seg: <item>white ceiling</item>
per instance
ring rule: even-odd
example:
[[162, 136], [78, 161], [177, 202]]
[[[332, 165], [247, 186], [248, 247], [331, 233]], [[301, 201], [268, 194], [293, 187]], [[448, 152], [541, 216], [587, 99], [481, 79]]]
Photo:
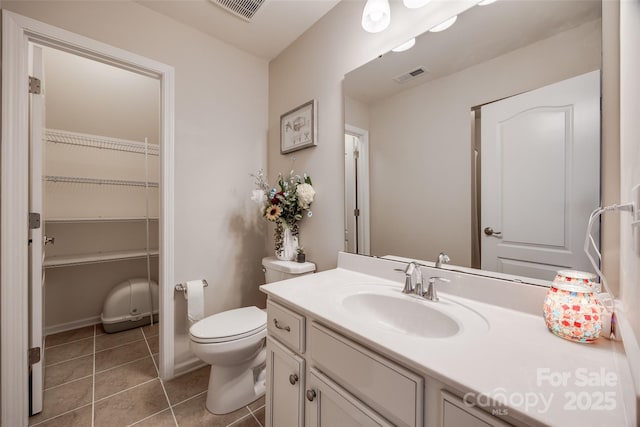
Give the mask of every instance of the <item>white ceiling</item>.
[[[457, 22], [448, 30], [438, 33], [425, 33], [416, 39], [416, 45], [408, 51], [399, 53], [389, 52], [351, 72], [345, 78], [344, 90], [346, 94], [365, 103], [369, 103], [467, 68], [588, 22], [601, 18], [601, 0], [568, 1], [564, 0], [502, 0], [487, 6], [471, 8], [460, 15]], [[420, 65], [429, 71], [400, 85], [392, 79], [414, 69]]]
[[160, 13], [245, 51], [267, 60], [273, 59], [339, 2], [339, 0], [266, 0], [254, 16], [251, 22], [247, 22], [228, 12], [213, 2], [206, 0], [139, 0], [138, 3]]

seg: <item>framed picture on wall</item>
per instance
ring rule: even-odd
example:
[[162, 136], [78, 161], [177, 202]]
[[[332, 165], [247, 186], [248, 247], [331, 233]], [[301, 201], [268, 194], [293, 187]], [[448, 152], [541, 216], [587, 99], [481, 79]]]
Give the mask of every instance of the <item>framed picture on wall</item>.
[[317, 101], [314, 99], [305, 103], [282, 115], [280, 119], [281, 150], [281, 154], [285, 154], [305, 148], [317, 145]]

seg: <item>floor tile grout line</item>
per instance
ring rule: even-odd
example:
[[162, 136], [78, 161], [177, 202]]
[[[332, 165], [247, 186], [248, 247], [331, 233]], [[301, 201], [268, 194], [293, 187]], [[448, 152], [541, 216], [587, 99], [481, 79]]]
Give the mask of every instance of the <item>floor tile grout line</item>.
[[98, 403], [110, 398], [121, 394], [130, 391], [134, 389], [148, 384], [154, 381], [159, 380], [158, 376], [148, 380], [117, 392], [100, 398], [95, 400], [95, 403]]
[[93, 346], [93, 366], [92, 397], [91, 406], [92, 404], [91, 417], [91, 427], [95, 427], [95, 399], [96, 377], [96, 347], [97, 327], [98, 326], [94, 325]]
[[45, 389], [42, 391], [49, 391], [60, 387], [87, 379], [91, 377], [92, 376], [91, 374], [80, 378], [74, 379], [64, 383], [54, 386]]
[[[149, 358], [149, 356], [146, 356], [139, 358], [111, 367], [100, 371], [96, 371], [96, 374], [103, 374], [108, 372], [122, 367], [128, 365], [139, 362], [145, 359]], [[150, 358], [153, 359], [153, 357]]]
[[34, 424], [30, 424], [29, 427], [33, 427], [44, 424], [45, 423], [73, 412], [80, 410], [91, 405], [91, 403], [87, 403], [87, 404], [81, 406], [51, 417], [41, 420]]
[[69, 359], [66, 359], [62, 361], [53, 363], [45, 366], [47, 368], [55, 366], [56, 366], [83, 358], [90, 356], [92, 356], [92, 353], [89, 353], [74, 357], [73, 357]]
[[[71, 341], [53, 345], [48, 347], [45, 343], [45, 349], [48, 350], [66, 345], [73, 344], [81, 341], [88, 340], [93, 338], [93, 336], [86, 336], [88, 337], [81, 338]], [[45, 339], [46, 341], [46, 336]]]
[[264, 408], [265, 408], [266, 404], [255, 409], [255, 411], [251, 409], [248, 405], [246, 407], [249, 411], [250, 413], [258, 423], [261, 426], [259, 427], [264, 427], [260, 421], [257, 417], [255, 413], [256, 412]]
[[207, 390], [205, 390], [195, 395], [185, 399], [181, 401], [176, 403], [177, 404], [172, 405], [172, 407], [175, 407], [180, 405], [186, 402], [196, 398], [202, 395], [207, 393]]
[[168, 410], [170, 408], [165, 408], [157, 412], [139, 420], [134, 422], [134, 423], [127, 425], [127, 427], [131, 427], [141, 423], [154, 417]]
[[151, 358], [153, 363], [162, 389], [164, 394], [167, 401], [168, 406], [174, 421], [176, 427], [178, 427], [178, 423], [169, 398], [165, 387], [164, 382], [159, 375], [159, 370], [154, 358], [153, 357], [153, 352], [152, 352], [144, 331], [141, 327], [142, 334]]
[[69, 384], [90, 378], [94, 374], [88, 374], [88, 375], [70, 380], [63, 383], [59, 384], [49, 387], [43, 389], [43, 391], [48, 391]]
[[259, 424], [260, 424], [250, 411], [248, 412], [250, 413], [237, 419], [226, 425], [226, 427], [232, 427], [241, 421], [246, 419], [248, 418], [252, 418]]
[[144, 341], [144, 336], [141, 337], [141, 338], [116, 345], [115, 346], [106, 348], [96, 351], [96, 353], [99, 353], [119, 348], [135, 343], [142, 341]]

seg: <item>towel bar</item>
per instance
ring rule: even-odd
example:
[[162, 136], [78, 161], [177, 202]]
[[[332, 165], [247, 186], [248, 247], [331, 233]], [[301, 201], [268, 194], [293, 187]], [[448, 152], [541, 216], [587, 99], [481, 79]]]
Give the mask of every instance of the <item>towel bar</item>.
[[[176, 285], [175, 286], [175, 290], [179, 292], [186, 292], [186, 284], [184, 283], [180, 283]], [[207, 281], [204, 279], [202, 279], [202, 280], [204, 287], [207, 287], [208, 285]]]

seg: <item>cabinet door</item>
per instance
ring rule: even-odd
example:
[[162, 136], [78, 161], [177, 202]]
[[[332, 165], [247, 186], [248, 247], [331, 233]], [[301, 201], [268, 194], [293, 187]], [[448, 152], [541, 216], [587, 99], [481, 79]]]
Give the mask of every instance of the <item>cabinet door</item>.
[[391, 427], [394, 426], [372, 410], [339, 386], [316, 370], [311, 368], [306, 395], [307, 401], [308, 427], [381, 427]]
[[266, 427], [304, 427], [304, 383], [305, 361], [271, 337], [267, 337], [267, 381], [266, 404]]
[[508, 424], [474, 407], [466, 405], [461, 399], [442, 390], [441, 395], [442, 427], [508, 427]]

